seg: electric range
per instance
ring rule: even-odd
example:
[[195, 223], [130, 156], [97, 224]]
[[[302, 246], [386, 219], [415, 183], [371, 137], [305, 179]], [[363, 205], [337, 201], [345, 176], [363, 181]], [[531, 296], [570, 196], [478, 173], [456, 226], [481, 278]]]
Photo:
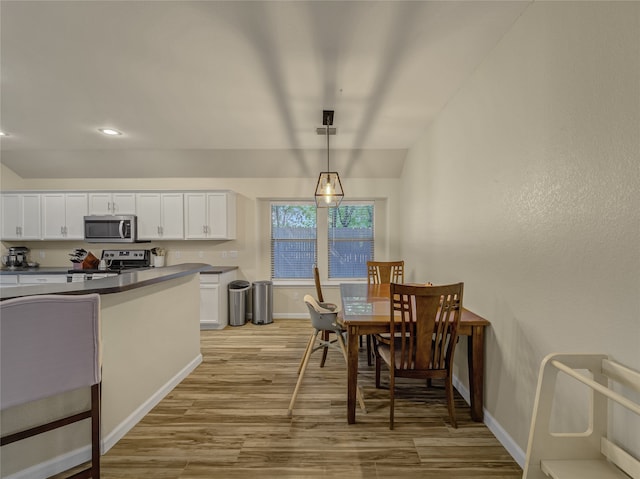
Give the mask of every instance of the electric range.
[[151, 267], [151, 254], [150, 250], [118, 249], [120, 250], [103, 250], [100, 263], [104, 264], [105, 268], [76, 270], [73, 269], [68, 271], [68, 282], [78, 282], [115, 276], [128, 271], [145, 269]]

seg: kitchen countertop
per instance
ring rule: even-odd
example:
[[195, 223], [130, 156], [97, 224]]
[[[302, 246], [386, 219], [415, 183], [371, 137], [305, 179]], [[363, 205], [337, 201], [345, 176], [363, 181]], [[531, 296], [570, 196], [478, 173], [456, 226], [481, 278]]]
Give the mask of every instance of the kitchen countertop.
[[[18, 297], [47, 294], [82, 294], [95, 293], [104, 294], [117, 293], [150, 285], [193, 274], [219, 274], [236, 269], [238, 267], [218, 267], [200, 263], [186, 263], [177, 265], [158, 268], [151, 268], [139, 271], [131, 270], [118, 275], [102, 279], [80, 282], [29, 285], [0, 288], [0, 300]], [[41, 274], [56, 274], [64, 272], [62, 268], [36, 268], [29, 270], [19, 270], [2, 271], [2, 274], [24, 274], [28, 271]]]
[[44, 267], [17, 269], [0, 269], [0, 274], [4, 275], [27, 274], [66, 274], [69, 269], [72, 269], [72, 266], [68, 267]]
[[237, 270], [239, 268], [236, 266], [210, 266], [209, 269], [201, 271], [200, 273], [203, 274], [222, 274], [231, 271]]
[[[3, 275], [30, 274], [66, 274], [73, 268], [71, 267], [42, 267], [18, 269], [0, 269], [0, 274]], [[220, 274], [239, 269], [237, 266], [216, 266], [206, 265], [208, 269], [201, 271], [200, 274]], [[82, 270], [77, 270], [78, 274], [84, 271]]]

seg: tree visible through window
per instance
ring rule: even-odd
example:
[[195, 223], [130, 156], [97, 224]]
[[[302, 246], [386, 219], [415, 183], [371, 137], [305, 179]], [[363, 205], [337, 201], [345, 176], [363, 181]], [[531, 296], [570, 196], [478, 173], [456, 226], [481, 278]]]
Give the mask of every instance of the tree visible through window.
[[317, 213], [328, 215], [327, 230], [322, 229], [321, 235], [328, 238], [328, 265], [320, 265], [328, 274], [329, 279], [356, 278], [367, 278], [367, 261], [373, 259], [374, 245], [374, 203], [356, 202], [343, 202], [339, 208], [317, 209], [314, 202], [300, 202], [292, 203], [272, 202], [271, 207], [271, 279], [293, 280], [298, 279], [313, 279], [312, 268], [318, 261], [317, 240], [318, 234]]
[[285, 204], [273, 203], [271, 207], [271, 262], [273, 279], [287, 279], [312, 278], [312, 266], [317, 262], [317, 235], [316, 208], [315, 203]]
[[374, 244], [374, 211], [373, 204], [347, 204], [343, 203], [339, 208], [329, 208], [328, 246], [329, 250], [329, 278], [361, 278], [367, 276], [367, 261], [373, 260]]

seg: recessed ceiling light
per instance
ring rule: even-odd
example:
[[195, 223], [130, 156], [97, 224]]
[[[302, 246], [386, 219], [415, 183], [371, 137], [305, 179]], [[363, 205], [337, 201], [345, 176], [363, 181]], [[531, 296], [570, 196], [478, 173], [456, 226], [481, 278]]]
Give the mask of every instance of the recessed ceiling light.
[[106, 135], [113, 136], [122, 135], [122, 132], [119, 131], [111, 128], [99, 128], [101, 129], [97, 130]]
[[8, 134], [2, 131], [0, 131], [0, 136], [7, 137], [5, 136], [9, 136]]

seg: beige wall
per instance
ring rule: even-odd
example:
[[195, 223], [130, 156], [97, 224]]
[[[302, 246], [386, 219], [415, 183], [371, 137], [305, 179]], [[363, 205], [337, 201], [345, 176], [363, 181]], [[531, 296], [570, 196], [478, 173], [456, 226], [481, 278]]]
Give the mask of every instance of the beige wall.
[[[403, 173], [404, 234], [401, 254], [414, 265], [414, 277], [435, 282], [465, 281], [465, 306], [491, 321], [486, 350], [485, 406], [491, 420], [497, 421], [523, 453], [526, 449], [539, 365], [544, 356], [552, 352], [596, 352], [608, 354], [640, 371], [640, 137], [640, 2], [534, 2], [452, 100], [409, 153]], [[616, 436], [636, 452], [640, 451], [640, 426], [636, 420], [616, 429]], [[464, 367], [464, 348], [458, 348], [457, 364]]]
[[[136, 247], [145, 248], [160, 246], [168, 250], [167, 265], [188, 262], [202, 262], [219, 266], [235, 265], [239, 267], [238, 279], [253, 281], [270, 279], [269, 237], [270, 230], [268, 202], [272, 199], [312, 200], [317, 179], [266, 179], [177, 178], [87, 179], [22, 179], [3, 166], [1, 184], [3, 191], [16, 190], [84, 190], [234, 190], [237, 194], [237, 239], [229, 241], [172, 241], [147, 243]], [[400, 179], [358, 179], [342, 178], [347, 200], [376, 200], [376, 224], [377, 241], [376, 256], [381, 259], [398, 257], [400, 248], [399, 221], [397, 210], [400, 184]], [[80, 241], [33, 242], [20, 242], [31, 249], [31, 258], [45, 266], [70, 265], [68, 255], [75, 247], [82, 247], [99, 256], [102, 249], [113, 248], [113, 245], [87, 244]], [[303, 295], [314, 291], [313, 282], [309, 281], [305, 284], [289, 287], [280, 286], [274, 287], [274, 317], [299, 317], [307, 314], [302, 301]], [[339, 301], [337, 285], [327, 285], [327, 296]], [[19, 244], [14, 242], [3, 242], [4, 247]], [[237, 251], [237, 257], [233, 258], [228, 254], [232, 251]]]

